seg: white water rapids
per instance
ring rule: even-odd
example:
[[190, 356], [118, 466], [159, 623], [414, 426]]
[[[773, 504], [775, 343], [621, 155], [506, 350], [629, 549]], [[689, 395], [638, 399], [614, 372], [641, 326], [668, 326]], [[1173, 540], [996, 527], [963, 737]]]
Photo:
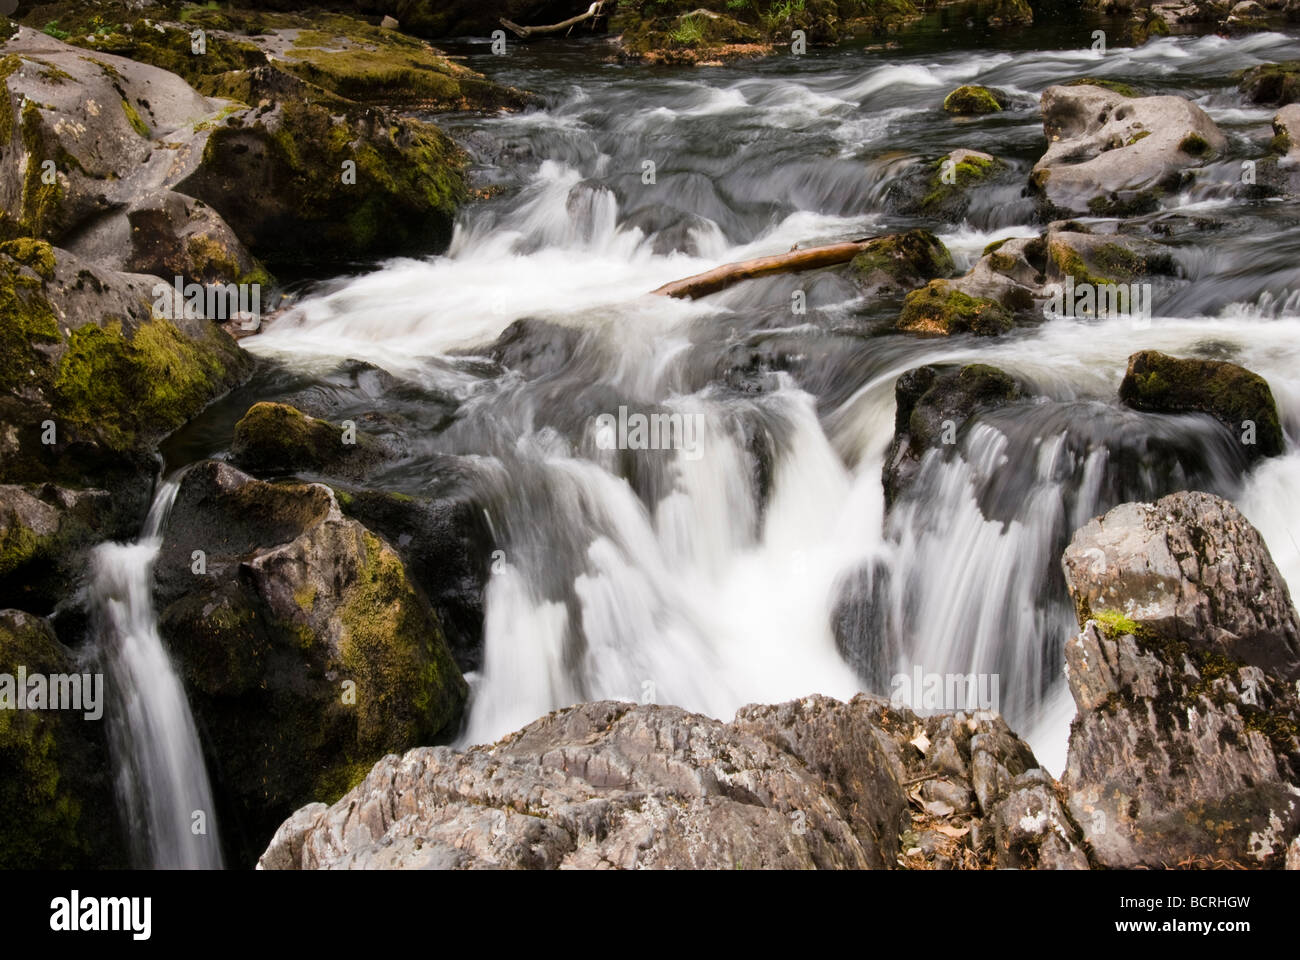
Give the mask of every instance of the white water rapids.
[[[1180, 250], [1186, 278], [1157, 295], [1152, 325], [1060, 318], [997, 340], [941, 342], [861, 335], [862, 305], [849, 285], [826, 276], [762, 280], [696, 303], [645, 296], [647, 290], [719, 264], [811, 242], [885, 232], [892, 226], [873, 180], [905, 153], [930, 157], [954, 146], [1001, 143], [1030, 162], [1043, 148], [1034, 98], [1045, 85], [1081, 72], [1151, 76], [1198, 99], [1239, 141], [1268, 119], [1240, 109], [1217, 77], [1246, 64], [1298, 55], [1292, 39], [1261, 34], [1244, 40], [1164, 40], [1105, 59], [1071, 51], [936, 55], [899, 63], [847, 51], [796, 71], [778, 64], [665, 78], [593, 67], [575, 77], [522, 71], [505, 79], [548, 92], [549, 110], [471, 122], [499, 144], [525, 145], [532, 162], [518, 191], [466, 211], [447, 256], [398, 260], [319, 290], [244, 346], [308, 371], [333, 358], [358, 358], [459, 397], [458, 422], [432, 444], [478, 464], [503, 565], [487, 585], [484, 653], [461, 743], [489, 742], [557, 707], [592, 698], [651, 699], [728, 719], [739, 706], [821, 693], [845, 699], [862, 689], [885, 695], [893, 672], [997, 672], [1003, 711], [1048, 767], [1059, 774], [1072, 705], [1061, 674], [1060, 646], [1074, 627], [1059, 570], [1060, 551], [1073, 529], [1124, 499], [1151, 498], [1192, 484], [1232, 496], [1261, 531], [1293, 590], [1300, 590], [1300, 454], [1294, 445], [1241, 480], [1221, 431], [1202, 417], [1145, 417], [1119, 407], [1115, 395], [1129, 355], [1142, 348], [1228, 356], [1269, 380], [1292, 438], [1300, 421], [1300, 315], [1294, 227], [1287, 248], [1274, 221]], [[895, 379], [920, 364], [978, 359], [1031, 382], [1041, 399], [980, 422], [963, 437], [960, 458], [928, 458], [916, 486], [885, 521], [880, 466], [893, 431]], [[704, 455], [696, 461], [668, 449], [626, 458], [596, 448], [588, 422], [621, 405], [705, 414]], [[575, 331], [557, 367], [484, 379], [445, 360], [452, 352], [480, 350], [524, 316]], [[991, 133], [956, 128], [935, 106], [959, 82], [994, 84], [1032, 99]], [[1038, 234], [1023, 205], [1011, 204], [940, 235], [967, 265], [991, 239]], [[739, 392], [722, 384], [725, 356], [772, 360], [761, 389]], [[835, 639], [843, 589], [856, 582], [850, 654]], [[767, 497], [755, 481], [754, 434], [768, 440]], [[808, 314], [790, 314], [793, 290], [806, 291]], [[641, 183], [643, 157], [657, 162], [657, 183]], [[1147, 472], [1145, 450], [1176, 449]]]

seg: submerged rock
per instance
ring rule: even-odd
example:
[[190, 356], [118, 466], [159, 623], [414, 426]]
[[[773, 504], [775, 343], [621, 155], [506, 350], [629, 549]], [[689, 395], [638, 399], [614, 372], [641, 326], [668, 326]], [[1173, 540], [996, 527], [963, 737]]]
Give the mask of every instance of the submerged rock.
[[1040, 98], [1049, 148], [1033, 169], [1032, 182], [1048, 212], [1126, 215], [1154, 210], [1161, 196], [1180, 187], [1189, 171], [1227, 150], [1226, 140], [1206, 113], [1190, 101], [1174, 96], [1131, 98], [1099, 86], [1050, 86]]
[[457, 727], [467, 690], [434, 614], [391, 546], [356, 521], [342, 516], [332, 491], [321, 485], [263, 483], [221, 463], [207, 460], [186, 472], [167, 523], [155, 571], [161, 630], [184, 680], [204, 741], [224, 819], [239, 824], [244, 842], [259, 847], [281, 819], [302, 802], [334, 798], [350, 787], [380, 755], [449, 736]]
[[1011, 171], [1007, 164], [986, 153], [965, 149], [958, 149], [930, 163], [914, 165], [900, 178], [889, 185], [886, 196], [889, 203], [898, 213], [923, 215], [951, 222], [961, 222], [971, 204], [973, 190], [1007, 180]]
[[1248, 459], [1280, 455], [1286, 446], [1275, 400], [1267, 382], [1260, 376], [1233, 363], [1195, 358], [1177, 358], [1148, 349], [1132, 355], [1120, 389], [1120, 400], [1129, 406], [1146, 412], [1175, 413], [1199, 412], [1213, 416], [1240, 438]]
[[[994, 714], [917, 717], [906, 708], [863, 695], [847, 703], [814, 696], [780, 705], [744, 707], [730, 724], [667, 706], [600, 701], [558, 710], [494, 744], [462, 751], [422, 748], [381, 760], [361, 784], [334, 805], [314, 804], [299, 810], [282, 825], [258, 863], [262, 869], [418, 868], [892, 868], [972, 868], [994, 864], [1087, 866], [1067, 814], [1019, 791], [1051, 778], [1016, 780], [1038, 769], [1032, 754]], [[993, 821], [1016, 825], [1041, 815], [1051, 829], [997, 834]], [[1058, 827], [1067, 839], [1059, 845], [1049, 837]]]
[[1076, 532], [1062, 564], [1083, 632], [1066, 644], [1067, 679], [1080, 713], [1072, 725], [1065, 777], [1069, 808], [1100, 864], [1113, 868], [1206, 865], [1223, 861], [1246, 865], [1280, 865], [1289, 839], [1300, 829], [1300, 738], [1300, 708], [1294, 678], [1300, 674], [1300, 624], [1283, 581], [1255, 529], [1228, 502], [1204, 493], [1179, 493], [1152, 504], [1124, 504]]

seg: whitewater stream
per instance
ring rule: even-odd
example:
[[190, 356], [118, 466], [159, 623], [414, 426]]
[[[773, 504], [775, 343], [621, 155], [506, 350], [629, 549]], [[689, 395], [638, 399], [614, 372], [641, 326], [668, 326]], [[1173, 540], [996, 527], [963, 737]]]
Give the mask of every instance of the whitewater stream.
[[[1300, 41], [1279, 35], [1159, 40], [1137, 50], [1090, 51], [1087, 31], [1044, 30], [1008, 49], [842, 49], [687, 72], [605, 64], [599, 42], [556, 42], [492, 58], [484, 42], [459, 49], [471, 67], [544, 96], [546, 108], [515, 115], [438, 118], [472, 152], [476, 182], [495, 196], [466, 208], [446, 256], [395, 260], [320, 284], [243, 346], [280, 364], [240, 394], [243, 406], [315, 382], [343, 415], [396, 408], [397, 398], [338, 379], [341, 360], [369, 361], [410, 386], [400, 400], [408, 455], [365, 483], [418, 497], [439, 490], [449, 469], [468, 477], [492, 535], [482, 654], [460, 743], [488, 742], [560, 706], [596, 698], [651, 700], [727, 718], [744, 703], [889, 691], [894, 673], [992, 673], [999, 678], [1000, 708], [1052, 771], [1060, 773], [1072, 705], [1062, 675], [1062, 643], [1076, 629], [1058, 560], [1074, 529], [1118, 503], [1196, 487], [1230, 497], [1260, 529], [1293, 590], [1300, 590], [1300, 452], [1300, 235], [1297, 205], [1231, 199], [1241, 157], [1262, 155], [1273, 110], [1242, 107], [1230, 74], [1255, 63], [1300, 57]], [[936, 230], [964, 270], [990, 241], [1040, 232], [1019, 186], [978, 193], [965, 224], [944, 225], [890, 215], [885, 188], [904, 168], [962, 146], [991, 151], [1026, 175], [1045, 147], [1036, 97], [1048, 85], [1085, 75], [1113, 77], [1193, 98], [1218, 122], [1239, 155], [1210, 167], [1196, 188], [1142, 221], [1164, 221], [1181, 276], [1156, 283], [1153, 321], [1052, 319], [994, 339], [923, 340], [892, 331], [898, 303], [864, 301], [841, 270], [759, 279], [693, 303], [646, 295], [653, 288], [728, 261], [921, 226]], [[1117, 403], [1127, 357], [1141, 348], [1234, 360], [1268, 378], [1292, 440], [1287, 453], [1246, 472], [1239, 443], [1208, 417], [1143, 415]], [[932, 452], [886, 521], [880, 467], [893, 432], [895, 379], [918, 364], [977, 360], [1003, 368], [1029, 384], [1035, 397], [980, 418], [949, 456]], [[620, 410], [703, 418], [693, 449], [608, 450], [597, 420]], [[946, 92], [965, 82], [1003, 88], [1019, 103], [997, 116], [958, 121], [938, 109]], [[494, 362], [488, 346], [511, 328]]]

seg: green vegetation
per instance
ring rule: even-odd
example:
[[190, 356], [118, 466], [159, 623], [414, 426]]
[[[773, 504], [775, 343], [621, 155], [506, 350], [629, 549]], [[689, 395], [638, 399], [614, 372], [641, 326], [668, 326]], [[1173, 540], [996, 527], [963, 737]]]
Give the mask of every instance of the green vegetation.
[[926, 286], [907, 295], [897, 325], [899, 329], [911, 332], [935, 335], [949, 335], [961, 332], [970, 332], [980, 335], [994, 335], [1006, 332], [1014, 323], [1010, 313], [1003, 305], [992, 299], [971, 296], [953, 287], [949, 281], [938, 279], [929, 282]]
[[1008, 104], [1005, 95], [978, 85], [964, 85], [950, 92], [943, 101], [943, 109], [947, 112], [959, 115], [980, 115], [1000, 112]]

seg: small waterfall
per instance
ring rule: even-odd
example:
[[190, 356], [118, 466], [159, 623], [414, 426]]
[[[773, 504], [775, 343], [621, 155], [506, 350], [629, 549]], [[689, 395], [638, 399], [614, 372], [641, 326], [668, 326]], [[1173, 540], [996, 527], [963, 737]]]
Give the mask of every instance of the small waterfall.
[[[164, 869], [216, 869], [222, 866], [212, 795], [197, 732], [183, 687], [162, 644], [152, 598], [153, 565], [161, 545], [161, 531], [180, 485], [171, 480], [160, 485], [139, 540], [132, 544], [104, 543], [92, 552], [89, 600], [95, 636], [109, 691], [109, 739], [119, 800], [128, 828], [135, 865]], [[202, 812], [205, 832], [195, 835], [195, 812]]]

